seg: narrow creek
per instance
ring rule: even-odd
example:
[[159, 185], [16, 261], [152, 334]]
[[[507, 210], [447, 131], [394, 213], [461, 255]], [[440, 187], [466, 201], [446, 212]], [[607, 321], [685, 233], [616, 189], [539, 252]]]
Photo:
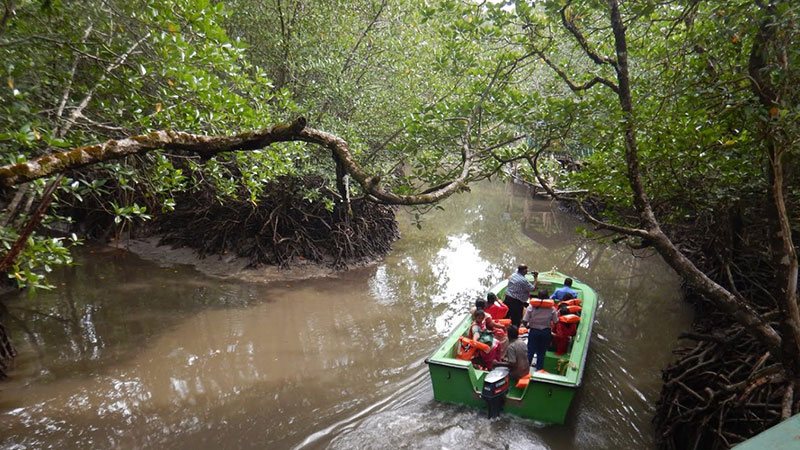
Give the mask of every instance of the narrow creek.
[[[658, 257], [582, 236], [575, 230], [582, 224], [547, 201], [532, 200], [525, 190], [509, 184], [485, 183], [444, 202], [443, 209], [424, 216], [419, 230], [410, 212], [399, 212], [402, 235], [391, 254], [377, 264], [330, 277], [322, 276], [306, 280], [258, 283], [207, 276], [189, 265], [151, 262], [123, 249], [87, 245], [76, 253], [77, 266], [52, 273], [56, 291], [16, 294], [3, 299], [11, 316], [7, 323], [19, 353], [10, 379], [0, 383], [0, 448], [134, 448], [139, 449], [316, 448], [514, 448], [577, 449], [654, 448], [651, 418], [660, 387], [660, 370], [670, 359], [677, 335], [688, 329], [692, 312], [680, 299], [679, 280]], [[545, 426], [506, 415], [489, 422], [481, 410], [434, 402], [425, 360], [485, 289], [510, 273], [520, 261], [542, 272], [554, 267], [591, 285], [601, 297], [584, 380], [564, 426]]]

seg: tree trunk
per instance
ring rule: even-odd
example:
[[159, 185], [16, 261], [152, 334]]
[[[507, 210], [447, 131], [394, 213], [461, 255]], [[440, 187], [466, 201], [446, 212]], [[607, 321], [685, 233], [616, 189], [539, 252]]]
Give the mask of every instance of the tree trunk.
[[777, 123], [780, 119], [780, 95], [770, 79], [774, 66], [779, 66], [776, 61], [768, 60], [770, 54], [780, 53], [777, 48], [770, 52], [770, 47], [778, 45], [776, 37], [779, 26], [774, 5], [764, 7], [766, 15], [753, 42], [748, 67], [751, 83], [751, 89], [758, 98], [768, 118], [761, 126], [762, 140], [766, 146], [769, 164], [768, 171], [769, 192], [768, 211], [768, 222], [771, 256], [776, 269], [775, 284], [772, 288], [775, 299], [781, 312], [781, 329], [783, 336], [783, 350], [781, 360], [794, 376], [800, 374], [800, 313], [797, 302], [798, 261], [796, 249], [793, 243], [789, 217], [786, 207], [784, 180], [785, 171], [784, 160], [787, 153], [787, 140]]
[[34, 213], [28, 220], [17, 239], [0, 261], [0, 274], [4, 274], [8, 272], [15, 263], [18, 256], [24, 249], [30, 236], [42, 220], [52, 199], [52, 195], [58, 185], [63, 177], [63, 174], [58, 174], [47, 186], [44, 192], [41, 200]]
[[634, 204], [641, 220], [647, 229], [648, 237], [653, 245], [669, 265], [695, 289], [705, 295], [722, 309], [730, 314], [774, 354], [781, 354], [782, 337], [746, 303], [741, 299], [715, 282], [699, 269], [680, 251], [661, 229], [659, 223], [655, 217], [646, 192], [640, 170], [636, 137], [637, 127], [633, 110], [627, 57], [628, 53], [624, 24], [621, 17], [617, 0], [608, 0], [611, 24], [615, 39], [616, 67], [619, 88], [618, 92], [619, 102], [624, 115], [623, 128], [626, 161], [628, 177], [634, 197]]

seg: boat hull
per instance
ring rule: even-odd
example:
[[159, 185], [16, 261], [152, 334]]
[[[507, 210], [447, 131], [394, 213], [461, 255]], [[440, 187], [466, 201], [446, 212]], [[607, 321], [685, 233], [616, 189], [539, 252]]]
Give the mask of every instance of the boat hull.
[[[513, 387], [507, 394], [503, 411], [524, 418], [551, 424], [561, 424], [565, 422], [572, 400], [581, 384], [597, 301], [596, 295], [592, 289], [576, 281], [572, 286], [578, 291], [584, 307], [581, 322], [570, 352], [565, 355], [556, 355], [551, 351], [547, 352], [544, 369], [549, 373], [537, 373], [533, 375], [527, 387], [521, 388]], [[472, 320], [467, 314], [430, 358], [426, 360], [431, 378], [435, 401], [486, 408], [486, 403], [480, 397], [484, 378], [488, 372], [476, 368], [468, 361], [459, 360], [455, 356], [455, 350], [459, 337], [466, 332]], [[547, 276], [540, 276], [540, 284], [545, 284], [551, 287], [559, 287], [565, 276], [558, 273], [552, 273]], [[502, 297], [505, 292], [505, 280], [489, 290]]]
[[[545, 423], [560, 424], [564, 423], [577, 388], [539, 382], [531, 382], [524, 394], [519, 398], [514, 398], [514, 389], [506, 399], [503, 411], [520, 417]], [[483, 376], [478, 377], [469, 373], [479, 371], [464, 367], [453, 367], [429, 362], [428, 366], [434, 389], [434, 399], [441, 402], [466, 405], [481, 408], [486, 408], [486, 402], [480, 398], [480, 392], [473, 389], [476, 384], [483, 386]]]

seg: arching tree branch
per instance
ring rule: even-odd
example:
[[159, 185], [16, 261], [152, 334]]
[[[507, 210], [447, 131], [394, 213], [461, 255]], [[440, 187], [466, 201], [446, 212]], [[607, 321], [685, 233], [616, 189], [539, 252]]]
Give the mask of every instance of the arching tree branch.
[[622, 20], [617, 0], [607, 0], [609, 5], [611, 26], [613, 31], [618, 68], [619, 103], [624, 117], [622, 125], [628, 178], [633, 194], [634, 204], [642, 222], [647, 229], [650, 241], [668, 264], [692, 286], [716, 303], [718, 307], [732, 316], [773, 353], [779, 354], [782, 340], [778, 332], [770, 325], [746, 302], [714, 281], [683, 254], [663, 231], [654, 213], [647, 194], [640, 169], [637, 138], [637, 126], [634, 115], [628, 66], [628, 53], [625, 27]]
[[594, 62], [599, 65], [611, 65], [618, 71], [617, 61], [612, 58], [601, 56], [591, 49], [587, 40], [571, 19], [572, 18], [567, 18], [566, 11], [571, 5], [572, 1], [570, 0], [561, 8], [560, 13], [561, 19], [564, 26], [575, 38], [583, 50], [590, 58]]
[[118, 159], [159, 149], [189, 151], [208, 159], [222, 152], [258, 150], [277, 142], [302, 141], [319, 145], [331, 150], [348, 174], [360, 184], [366, 195], [380, 202], [401, 205], [432, 204], [466, 188], [474, 156], [466, 139], [462, 144], [462, 165], [460, 175], [434, 191], [417, 194], [405, 195], [396, 194], [381, 187], [379, 178], [366, 172], [353, 157], [346, 141], [329, 133], [306, 127], [306, 119], [301, 117], [289, 124], [279, 124], [266, 129], [227, 136], [207, 136], [169, 130], [162, 130], [118, 140], [110, 140], [98, 145], [80, 147], [64, 152], [47, 155], [28, 161], [0, 168], [0, 186], [9, 187], [36, 179], [101, 162]]
[[562, 78], [571, 90], [576, 92], [590, 89], [591, 88], [598, 83], [604, 84], [616, 93], [619, 93], [619, 87], [611, 81], [605, 78], [599, 76], [595, 76], [590, 80], [580, 85], [575, 84], [572, 80], [570, 80], [566, 73], [554, 64], [542, 51], [536, 50], [536, 52], [545, 63]]
[[[644, 229], [636, 231], [632, 229], [621, 229], [620, 232], [626, 232], [646, 238], [665, 260], [688, 284], [711, 300], [723, 311], [729, 314], [774, 354], [781, 354], [782, 336], [768, 323], [743, 299], [718, 284], [702, 271], [685, 255], [681, 252], [663, 231], [655, 215], [646, 191], [644, 180], [640, 167], [637, 137], [638, 126], [633, 107], [631, 83], [628, 64], [628, 52], [625, 26], [621, 17], [618, 0], [607, 0], [610, 21], [614, 40], [616, 59], [614, 66], [617, 74], [618, 100], [623, 117], [621, 124], [627, 176], [631, 188], [634, 206]], [[569, 21], [565, 21], [564, 25], [574, 36], [576, 31], [570, 29]], [[583, 42], [579, 39], [581, 46], [592, 56]], [[565, 12], [562, 8], [562, 20]]]
[[542, 147], [531, 157], [526, 158], [533, 170], [536, 178], [539, 183], [552, 198], [559, 200], [573, 202], [579, 209], [584, 218], [597, 227], [601, 229], [605, 229], [626, 235], [647, 239], [649, 238], [648, 230], [626, 227], [606, 222], [600, 220], [586, 210], [579, 198], [563, 195], [563, 193], [556, 192], [541, 175], [538, 170], [538, 159], [547, 147]]

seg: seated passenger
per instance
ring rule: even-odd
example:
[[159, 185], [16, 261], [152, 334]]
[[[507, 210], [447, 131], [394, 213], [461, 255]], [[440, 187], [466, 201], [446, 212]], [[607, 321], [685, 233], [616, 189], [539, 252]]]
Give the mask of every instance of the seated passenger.
[[[570, 338], [576, 334], [577, 328], [577, 323], [567, 323], [562, 321], [558, 321], [553, 328], [554, 333], [553, 340], [555, 344], [555, 355], [564, 355], [567, 351]], [[560, 304], [558, 310], [559, 316], [570, 314], [567, 304]]]
[[489, 328], [495, 330], [499, 328], [503, 330], [505, 337], [505, 331], [508, 326], [497, 322], [495, 319], [500, 319], [500, 317], [496, 317], [489, 312], [487, 308], [487, 304], [486, 300], [479, 299], [475, 301], [475, 306], [471, 307], [470, 314], [474, 315], [475, 312], [480, 309], [484, 311], [486, 321]]
[[500, 342], [494, 338], [494, 326], [490, 318], [488, 319], [483, 309], [477, 309], [473, 314], [473, 321], [470, 327], [470, 337], [474, 340], [489, 345], [491, 349], [487, 352], [479, 351], [479, 363], [488, 370], [491, 370], [495, 362], [500, 360], [502, 355], [500, 352]]
[[493, 293], [489, 292], [487, 296], [485, 312], [491, 315], [493, 319], [503, 319], [505, 318], [509, 308]]
[[[500, 349], [500, 355], [503, 355], [508, 344], [507, 329], [507, 325], [500, 324], [496, 320], [503, 319], [508, 309], [504, 304], [497, 302], [497, 298], [494, 293], [489, 293], [485, 302], [483, 299], [476, 300], [476, 309], [484, 309], [487, 323], [494, 333], [494, 337], [499, 341]], [[498, 303], [503, 306], [503, 308], [499, 307]]]
[[[565, 293], [563, 297], [559, 303], [559, 305], [563, 305], [568, 307], [569, 308], [570, 307], [569, 300], [572, 300], [576, 298], [575, 296], [568, 292], [566, 293]], [[581, 315], [581, 310], [580, 306], [577, 306], [577, 311], [573, 314], [575, 314], [579, 316]], [[562, 314], [563, 315], [573, 313], [572, 311], [568, 311]]]
[[473, 315], [477, 309], [483, 309], [486, 314], [490, 314], [486, 311], [486, 301], [482, 299], [478, 299], [475, 301], [475, 305], [470, 308], [470, 314]]
[[526, 344], [522, 340], [518, 339], [518, 328], [512, 325], [508, 329], [509, 344], [504, 354], [503, 359], [494, 365], [510, 368], [509, 369], [510, 386], [514, 386], [520, 378], [524, 377], [529, 371], [529, 364], [527, 360], [527, 351]]
[[556, 290], [550, 298], [558, 300], [564, 300], [564, 295], [568, 293], [572, 295], [571, 299], [572, 298], [577, 298], [577, 292], [571, 287], [573, 282], [572, 278], [566, 278], [564, 282], [564, 286], [560, 288], [556, 289]]

